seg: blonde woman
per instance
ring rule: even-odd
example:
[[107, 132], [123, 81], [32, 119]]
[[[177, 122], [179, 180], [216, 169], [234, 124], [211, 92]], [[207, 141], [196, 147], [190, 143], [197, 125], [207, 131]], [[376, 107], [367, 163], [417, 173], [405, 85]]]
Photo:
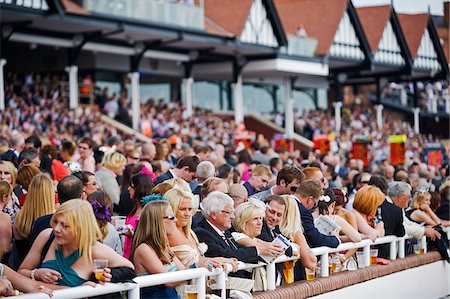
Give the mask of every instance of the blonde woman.
[[10, 265], [13, 269], [17, 269], [27, 254], [30, 249], [31, 245], [28, 240], [35, 220], [44, 215], [52, 214], [55, 210], [55, 192], [52, 180], [45, 174], [37, 174], [31, 181], [28, 190], [27, 199], [23, 207], [16, 215], [13, 232], [14, 236], [14, 240], [12, 254], [14, 256], [10, 258]]
[[231, 264], [236, 271], [237, 267], [237, 259], [231, 258], [205, 258], [204, 255], [207, 249], [207, 245], [204, 243], [199, 243], [198, 239], [195, 233], [191, 228], [193, 208], [192, 209], [193, 194], [177, 188], [175, 188], [166, 192], [164, 196], [169, 203], [177, 219], [176, 226], [177, 230], [175, 230], [173, 234], [168, 235], [168, 238], [171, 249], [185, 267], [196, 267], [201, 266], [218, 267], [225, 263]]
[[4, 254], [10, 252], [11, 249], [12, 231], [11, 219], [9, 214], [1, 212], [5, 206], [9, 203], [13, 192], [12, 187], [8, 182], [4, 181], [0, 181], [0, 258]]
[[[16, 183], [18, 173], [16, 168], [12, 162], [0, 160], [0, 181], [6, 181], [11, 185], [14, 190]], [[18, 198], [14, 192], [13, 192], [11, 197], [9, 201], [3, 209], [3, 212], [9, 214], [11, 218], [11, 223], [14, 224], [15, 218], [15, 214], [21, 209]]]
[[95, 173], [96, 178], [98, 183], [102, 189], [106, 191], [113, 201], [114, 205], [119, 205], [120, 199], [120, 189], [119, 185], [117, 181], [117, 177], [122, 175], [125, 168], [126, 162], [126, 158], [121, 153], [114, 152], [105, 156], [102, 161], [101, 166]]
[[410, 208], [407, 212], [412, 220], [419, 223], [424, 223], [429, 226], [434, 226], [441, 225], [445, 227], [450, 226], [450, 221], [441, 219], [434, 213], [430, 206], [431, 202], [431, 194], [427, 191], [418, 190], [414, 194], [411, 203]]
[[365, 186], [358, 190], [355, 196], [353, 204], [353, 212], [357, 221], [357, 225], [359, 232], [365, 235], [373, 241], [379, 237], [383, 237], [385, 234], [384, 225], [383, 221], [376, 220], [376, 214], [379, 207], [383, 202], [385, 198], [384, 193], [377, 187], [369, 185], [370, 186]]
[[[177, 230], [176, 225], [176, 218], [168, 202], [161, 196], [157, 197], [155, 195], [155, 200], [148, 202], [142, 210], [141, 216], [133, 238], [133, 248], [131, 254], [131, 258], [136, 268], [137, 275], [144, 275], [171, 272], [185, 269], [185, 267], [174, 254], [169, 245], [168, 236], [172, 235]], [[161, 298], [178, 299], [177, 293], [174, 287], [181, 282], [176, 283], [168, 283], [164, 285], [144, 288], [141, 289], [141, 298]]]
[[[134, 269], [133, 264], [129, 261], [116, 253], [113, 249], [97, 241], [101, 238], [101, 234], [91, 206], [89, 202], [78, 199], [73, 199], [62, 204], [53, 215], [51, 221], [52, 229], [46, 229], [39, 235], [34, 243], [32, 248], [19, 269], [19, 273], [27, 277], [47, 283], [63, 286], [73, 287], [85, 284], [95, 270], [94, 265], [94, 259], [107, 259], [110, 268], [120, 267], [126, 267]], [[109, 268], [105, 268], [102, 277], [101, 283], [108, 282], [112, 279]], [[46, 253], [44, 247], [50, 240], [51, 242]], [[53, 229], [54, 239], [51, 241], [51, 235]], [[44, 257], [41, 264], [41, 256]]]
[[[314, 269], [316, 265], [317, 259], [307, 243], [302, 231], [301, 218], [297, 203], [294, 197], [290, 195], [283, 195], [282, 197], [285, 203], [285, 212], [279, 226], [281, 234], [289, 238], [295, 245], [293, 248], [293, 253], [300, 256], [303, 264], [306, 268]], [[285, 283], [290, 283], [294, 282], [294, 274], [293, 268], [296, 262], [291, 262], [285, 263], [283, 273]], [[294, 249], [297, 246], [297, 253]]]

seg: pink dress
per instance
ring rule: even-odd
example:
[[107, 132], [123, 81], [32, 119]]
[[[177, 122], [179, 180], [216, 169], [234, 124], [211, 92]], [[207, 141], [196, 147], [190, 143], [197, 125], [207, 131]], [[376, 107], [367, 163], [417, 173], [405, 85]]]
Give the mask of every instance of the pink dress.
[[[133, 238], [131, 237], [125, 236], [124, 243], [124, 257], [128, 259], [129, 259], [132, 247], [132, 242]], [[133, 227], [133, 231], [135, 231], [139, 220], [140, 218], [140, 216], [136, 216], [132, 214], [131, 214], [127, 216], [125, 223], [126, 225], [130, 225]]]

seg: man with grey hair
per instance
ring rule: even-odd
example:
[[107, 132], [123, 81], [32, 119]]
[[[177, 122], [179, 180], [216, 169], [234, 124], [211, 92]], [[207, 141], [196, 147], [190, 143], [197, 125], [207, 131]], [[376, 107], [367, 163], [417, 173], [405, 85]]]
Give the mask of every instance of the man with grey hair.
[[144, 143], [140, 148], [141, 159], [147, 159], [151, 161], [153, 161], [156, 154], [156, 148], [154, 144], [152, 143]]
[[255, 246], [249, 247], [245, 247], [238, 244], [232, 237], [230, 230], [232, 226], [232, 221], [235, 217], [234, 215], [233, 200], [230, 196], [219, 191], [213, 191], [202, 201], [202, 212], [204, 217], [194, 230], [200, 242], [204, 242], [209, 246], [204, 256], [211, 257], [217, 257], [236, 258], [241, 261], [248, 263], [258, 263], [258, 251]]
[[440, 233], [434, 229], [430, 227], [423, 226], [417, 223], [410, 220], [406, 215], [404, 209], [408, 207], [408, 204], [411, 197], [411, 191], [412, 189], [410, 185], [404, 182], [398, 181], [393, 182], [389, 183], [388, 190], [388, 196], [387, 200], [394, 204], [402, 209], [403, 213], [403, 225], [405, 229], [406, 234], [413, 237], [418, 240], [422, 238], [424, 234], [432, 240], [435, 240], [436, 238], [440, 238]]
[[209, 161], [202, 161], [197, 165], [196, 172], [196, 176], [198, 180], [198, 184], [196, 188], [194, 189], [193, 194], [196, 195], [200, 195], [200, 192], [204, 181], [209, 178], [214, 176], [215, 174], [215, 168], [213, 164]]

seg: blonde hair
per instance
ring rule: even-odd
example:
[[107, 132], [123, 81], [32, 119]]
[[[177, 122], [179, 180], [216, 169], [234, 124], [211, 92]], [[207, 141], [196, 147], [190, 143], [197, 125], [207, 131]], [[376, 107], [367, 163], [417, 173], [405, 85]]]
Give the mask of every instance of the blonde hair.
[[134, 259], [134, 254], [136, 249], [142, 244], [146, 244], [154, 250], [158, 257], [163, 263], [168, 264], [172, 262], [174, 254], [170, 248], [166, 233], [166, 230], [164, 224], [164, 216], [165, 212], [169, 206], [168, 202], [164, 200], [155, 200], [146, 204], [143, 209], [133, 239], [133, 244], [130, 259], [132, 262]]
[[367, 185], [358, 190], [356, 194], [354, 199], [353, 208], [359, 212], [367, 216], [371, 217], [375, 216], [377, 209], [383, 202], [385, 198], [384, 194], [378, 187], [371, 185]]
[[0, 198], [1, 198], [6, 195], [12, 195], [13, 189], [11, 185], [8, 182], [4, 181], [0, 181]]
[[[164, 194], [164, 198], [166, 198], [172, 209], [175, 214], [176, 215], [182, 200], [185, 199], [189, 199], [192, 204], [193, 198], [193, 194], [177, 188], [175, 188], [168, 191]], [[191, 216], [190, 219], [188, 223], [185, 227], [182, 228], [184, 233], [187, 238], [190, 232], [192, 220]]]
[[22, 208], [17, 214], [15, 218], [15, 228], [21, 233], [29, 237], [34, 221], [39, 217], [53, 213], [55, 206], [55, 192], [52, 180], [45, 174], [37, 174], [31, 181], [25, 203]]
[[262, 202], [258, 200], [250, 199], [249, 201], [242, 203], [236, 207], [234, 212], [236, 217], [232, 220], [233, 226], [238, 232], [245, 233], [245, 227], [248, 221], [250, 221], [256, 217], [265, 217], [265, 207]]
[[11, 176], [11, 186], [13, 186], [13, 189], [16, 183], [17, 177], [18, 174], [17, 169], [12, 162], [8, 161], [0, 160], [0, 165], [2, 164], [6, 166]]
[[56, 219], [59, 217], [64, 217], [67, 224], [69, 225], [73, 235], [82, 261], [87, 264], [92, 263], [92, 248], [96, 241], [101, 239], [101, 233], [94, 215], [91, 204], [87, 201], [79, 199], [72, 199], [62, 204], [53, 215], [51, 219], [51, 226], [54, 227]]
[[419, 209], [421, 203], [427, 199], [431, 199], [431, 194], [428, 192], [426, 192], [416, 191], [414, 194], [410, 205], [412, 209]]
[[259, 176], [266, 175], [269, 177], [270, 180], [272, 177], [272, 173], [269, 167], [265, 165], [259, 164], [251, 171], [251, 175], [255, 175]]
[[168, 183], [173, 186], [171, 187], [174, 188], [178, 188], [182, 190], [187, 192], [191, 192], [191, 189], [188, 183], [184, 180], [180, 178], [174, 178], [164, 181]]
[[173, 188], [173, 186], [166, 181], [165, 181], [161, 183], [160, 183], [153, 187], [152, 192], [152, 194], [158, 194], [163, 195], [167, 192]]
[[113, 152], [105, 156], [102, 160], [102, 166], [103, 166], [111, 170], [115, 170], [118, 169], [126, 164], [126, 158], [122, 154], [117, 152]]
[[281, 233], [285, 236], [293, 240], [295, 235], [298, 231], [304, 231], [301, 222], [301, 217], [297, 203], [295, 199], [292, 195], [281, 195], [285, 203], [285, 211], [282, 219], [279, 226]]

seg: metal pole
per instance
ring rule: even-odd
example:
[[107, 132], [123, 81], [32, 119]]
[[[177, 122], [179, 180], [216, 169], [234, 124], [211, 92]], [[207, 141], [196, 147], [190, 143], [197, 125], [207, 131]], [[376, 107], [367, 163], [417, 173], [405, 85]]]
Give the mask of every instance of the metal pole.
[[193, 111], [193, 85], [194, 79], [191, 77], [183, 79], [185, 87], [185, 98], [186, 100], [185, 107], [187, 115], [187, 116], [191, 116]]
[[4, 66], [6, 63], [7, 62], [6, 59], [0, 59], [0, 111], [2, 111], [4, 110], [6, 105], [5, 101], [4, 84]]
[[78, 107], [78, 68], [76, 65], [72, 65], [68, 67], [66, 67], [66, 72], [70, 73], [69, 74], [69, 105], [70, 109], [74, 109]]
[[334, 103], [335, 113], [336, 132], [337, 133], [339, 133], [341, 130], [341, 108], [343, 104], [343, 103], [339, 101]]
[[139, 72], [133, 72], [128, 75], [131, 80], [131, 91], [132, 99], [131, 97], [132, 115], [132, 126], [134, 130], [139, 130], [140, 114], [140, 99], [139, 86], [140, 76]]

